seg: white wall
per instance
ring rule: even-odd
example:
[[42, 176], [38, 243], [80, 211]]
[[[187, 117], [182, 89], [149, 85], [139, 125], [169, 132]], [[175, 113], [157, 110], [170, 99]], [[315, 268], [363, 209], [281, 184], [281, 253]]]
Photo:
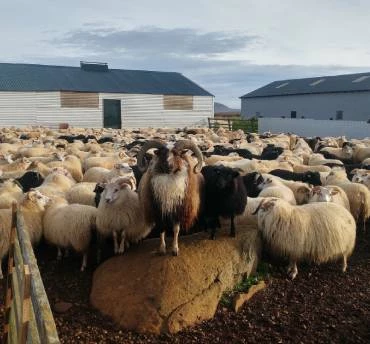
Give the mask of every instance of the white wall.
[[361, 138], [370, 137], [370, 124], [365, 122], [355, 121], [344, 121], [324, 120], [302, 119], [262, 118], [261, 118], [258, 121], [259, 134], [270, 130], [273, 133], [288, 132], [307, 137], [318, 136], [324, 137], [325, 136], [340, 136], [344, 135], [348, 138]]
[[254, 116], [258, 111], [262, 117], [278, 117], [285, 116], [290, 118], [291, 111], [297, 111], [297, 118], [306, 117], [304, 118], [325, 119], [336, 118], [336, 111], [340, 110], [343, 111], [343, 120], [366, 121], [370, 118], [370, 92], [350, 92], [344, 93], [298, 95], [267, 97], [245, 98], [241, 100], [241, 113], [243, 117], [249, 117]]
[[204, 123], [206, 126], [208, 117], [213, 117], [213, 97], [194, 96], [193, 100], [194, 110], [163, 110], [163, 95], [125, 94], [116, 94], [118, 93], [107, 94], [103, 93], [99, 94], [99, 108], [60, 108], [60, 92], [0, 92], [0, 127], [14, 126], [19, 127], [31, 125], [40, 125], [54, 128], [58, 127], [59, 123], [68, 123], [72, 126], [77, 127], [103, 127], [103, 99], [121, 99], [121, 108], [122, 128], [145, 127], [178, 127], [189, 126]]

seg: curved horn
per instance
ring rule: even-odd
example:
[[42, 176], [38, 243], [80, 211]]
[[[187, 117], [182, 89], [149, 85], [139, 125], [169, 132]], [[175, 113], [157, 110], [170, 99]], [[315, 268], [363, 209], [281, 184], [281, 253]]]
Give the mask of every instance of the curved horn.
[[145, 153], [150, 149], [155, 148], [159, 149], [165, 146], [162, 143], [158, 141], [151, 140], [149, 141], [148, 141], [143, 145], [141, 149], [137, 155], [137, 163], [138, 167], [141, 172], [145, 172], [148, 166], [147, 162], [145, 159]]
[[203, 157], [202, 153], [198, 147], [197, 148], [196, 144], [189, 140], [179, 140], [181, 141], [177, 141], [174, 146], [177, 150], [181, 150], [188, 149], [192, 151], [195, 155], [198, 161], [197, 165], [194, 168], [194, 173], [198, 173], [201, 171], [203, 162]]

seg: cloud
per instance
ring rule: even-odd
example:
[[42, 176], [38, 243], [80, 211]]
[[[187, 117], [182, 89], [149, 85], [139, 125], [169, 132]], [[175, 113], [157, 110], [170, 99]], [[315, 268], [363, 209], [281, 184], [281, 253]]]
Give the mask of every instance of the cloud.
[[146, 27], [128, 30], [117, 30], [113, 28], [94, 28], [89, 24], [89, 30], [85, 29], [74, 30], [55, 40], [54, 43], [70, 47], [81, 48], [86, 51], [119, 53], [123, 52], [132, 56], [136, 56], [142, 54], [155, 54], [171, 56], [182, 55], [195, 56], [199, 55], [204, 56], [210, 56], [239, 51], [244, 49], [257, 41], [259, 37], [238, 32], [223, 32], [219, 31], [209, 32], [200, 32], [194, 29], [186, 28], [167, 29], [156, 27]]
[[[366, 68], [335, 65], [301, 65], [257, 64], [239, 57], [241, 52], [245, 52], [241, 56], [248, 56], [248, 50], [262, 43], [264, 38], [241, 32], [223, 32], [219, 31], [203, 32], [188, 28], [167, 29], [156, 27], [147, 27], [128, 30], [118, 30], [114, 28], [104, 27], [90, 23], [81, 29], [68, 32], [49, 41], [56, 50], [63, 52], [65, 57], [68, 51], [68, 57], [54, 59], [56, 64], [69, 64], [76, 65], [76, 61], [93, 59], [109, 63], [110, 68], [137, 69], [169, 71], [176, 71], [182, 73], [215, 95], [218, 101], [234, 107], [240, 107], [240, 96], [273, 81], [287, 79], [361, 72], [366, 71]], [[51, 56], [47, 56], [47, 63], [51, 63]], [[41, 62], [42, 55], [35, 62]]]

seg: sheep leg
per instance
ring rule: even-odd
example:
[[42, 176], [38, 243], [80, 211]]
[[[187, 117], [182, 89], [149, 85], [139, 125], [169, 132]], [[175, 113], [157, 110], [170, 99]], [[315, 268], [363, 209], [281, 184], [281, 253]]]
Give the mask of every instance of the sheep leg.
[[2, 260], [0, 260], [0, 280], [3, 279], [2, 264]]
[[232, 215], [231, 218], [230, 234], [231, 237], [236, 237], [236, 233], [234, 219], [234, 215]]
[[342, 271], [343, 273], [346, 272], [347, 268], [347, 256], [345, 255], [343, 256]]
[[65, 258], [69, 257], [70, 253], [69, 249], [67, 248], [66, 247], [64, 256]]
[[173, 256], [178, 256], [178, 250], [179, 252], [178, 243], [178, 237], [180, 229], [180, 225], [179, 224], [175, 224], [173, 230], [174, 235], [173, 239], [172, 252]]
[[216, 231], [218, 219], [216, 218], [212, 218], [210, 221], [211, 234], [210, 237], [211, 240], [215, 240], [216, 235]]
[[287, 271], [288, 273], [288, 275], [292, 280], [297, 276], [298, 272], [297, 266], [295, 261], [290, 261]]
[[62, 253], [61, 248], [58, 247], [57, 250], [58, 250], [57, 253], [57, 259], [58, 261], [62, 260]]
[[164, 231], [160, 233], [160, 242], [159, 253], [163, 255], [166, 254], [166, 248], [165, 235], [165, 231]]
[[82, 261], [82, 265], [80, 271], [82, 272], [86, 269], [87, 263], [87, 253], [84, 253], [83, 256]]
[[124, 253], [125, 245], [125, 231], [122, 231], [121, 234], [121, 239], [118, 251], [118, 254], [122, 254]]
[[114, 248], [114, 254], [118, 254], [118, 233], [115, 231], [113, 231]]

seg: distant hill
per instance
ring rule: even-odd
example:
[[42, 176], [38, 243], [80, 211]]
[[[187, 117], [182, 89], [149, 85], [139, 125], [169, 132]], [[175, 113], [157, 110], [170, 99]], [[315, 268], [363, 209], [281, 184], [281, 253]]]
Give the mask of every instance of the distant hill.
[[215, 102], [215, 113], [219, 113], [236, 112], [240, 112], [240, 110], [238, 109], [232, 109], [225, 105], [220, 103]]
[[221, 103], [215, 102], [214, 105], [214, 113], [217, 114], [229, 114], [227, 113], [234, 114], [238, 114], [240, 113], [240, 109], [234, 109], [230, 108], [227, 106]]

